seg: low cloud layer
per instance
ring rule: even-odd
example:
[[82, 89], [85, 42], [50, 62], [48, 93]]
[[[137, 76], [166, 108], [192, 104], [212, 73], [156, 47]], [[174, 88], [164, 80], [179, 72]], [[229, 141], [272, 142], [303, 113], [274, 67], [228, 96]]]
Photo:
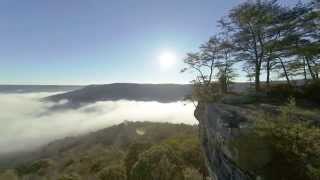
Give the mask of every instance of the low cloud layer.
[[[29, 150], [46, 144], [51, 141], [68, 136], [74, 136], [80, 134], [98, 130], [112, 125], [121, 123], [125, 120], [132, 121], [143, 121], [164, 122], [194, 124], [198, 123], [193, 116], [194, 106], [189, 103], [187, 104], [183, 102], [169, 103], [148, 102], [126, 101], [109, 101], [99, 102], [82, 107], [78, 109], [71, 109], [55, 111], [49, 111], [50, 107], [57, 105], [53, 103], [43, 102], [39, 101], [40, 98], [50, 95], [47, 93], [31, 93], [29, 94], [0, 94], [0, 154]], [[65, 103], [65, 101], [61, 101], [60, 104]]]

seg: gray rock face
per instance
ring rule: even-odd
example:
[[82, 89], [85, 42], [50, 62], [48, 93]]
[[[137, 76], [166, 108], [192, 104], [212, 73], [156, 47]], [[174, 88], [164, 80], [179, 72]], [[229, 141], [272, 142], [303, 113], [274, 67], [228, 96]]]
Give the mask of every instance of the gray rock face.
[[234, 106], [230, 105], [214, 103], [215, 104], [200, 104], [196, 107], [195, 116], [199, 120], [200, 137], [202, 145], [210, 175], [214, 180], [248, 180], [255, 179], [254, 175], [247, 171], [242, 169], [236, 164], [237, 156], [237, 150], [230, 148], [226, 142], [237, 138], [241, 133], [245, 133], [250, 125], [252, 121], [250, 121], [250, 115], [252, 115], [249, 109]]

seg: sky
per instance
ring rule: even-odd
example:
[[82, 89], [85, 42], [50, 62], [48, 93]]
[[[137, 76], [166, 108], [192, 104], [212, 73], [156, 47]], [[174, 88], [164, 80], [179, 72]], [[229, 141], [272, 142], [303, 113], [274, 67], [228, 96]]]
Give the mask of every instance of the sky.
[[[182, 60], [186, 53], [194, 51], [211, 36], [217, 32], [216, 21], [227, 14], [230, 9], [244, 0], [26, 0], [0, 0], [0, 84], [45, 84], [72, 85], [101, 84], [119, 82], [154, 83], [188, 83], [192, 78], [192, 74], [181, 74], [180, 69], [184, 68]], [[281, 4], [288, 6], [294, 4], [295, 0], [282, 0]], [[164, 58], [173, 59], [169, 64]]]

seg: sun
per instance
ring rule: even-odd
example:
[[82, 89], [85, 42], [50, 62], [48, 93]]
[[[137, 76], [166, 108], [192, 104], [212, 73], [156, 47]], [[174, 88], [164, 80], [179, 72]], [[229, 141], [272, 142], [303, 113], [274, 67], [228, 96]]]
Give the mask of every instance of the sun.
[[159, 59], [158, 57], [161, 68], [166, 69], [168, 69], [175, 65], [177, 61], [177, 57], [174, 53], [170, 52], [162, 52], [164, 53], [160, 54]]

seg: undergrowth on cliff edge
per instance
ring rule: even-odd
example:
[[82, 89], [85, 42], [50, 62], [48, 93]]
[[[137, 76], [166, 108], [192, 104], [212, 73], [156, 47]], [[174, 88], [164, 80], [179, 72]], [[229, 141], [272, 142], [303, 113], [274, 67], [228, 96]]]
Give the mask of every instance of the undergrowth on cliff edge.
[[262, 142], [267, 144], [270, 149], [270, 159], [266, 166], [266, 173], [267, 179], [271, 179], [310, 180], [320, 180], [320, 128], [315, 126], [312, 122], [304, 121], [296, 118], [302, 115], [312, 115], [312, 112], [304, 111], [296, 107], [294, 99], [290, 99], [290, 102], [285, 106], [281, 106], [281, 115], [274, 117], [265, 115], [258, 120], [254, 129], [254, 133]]

